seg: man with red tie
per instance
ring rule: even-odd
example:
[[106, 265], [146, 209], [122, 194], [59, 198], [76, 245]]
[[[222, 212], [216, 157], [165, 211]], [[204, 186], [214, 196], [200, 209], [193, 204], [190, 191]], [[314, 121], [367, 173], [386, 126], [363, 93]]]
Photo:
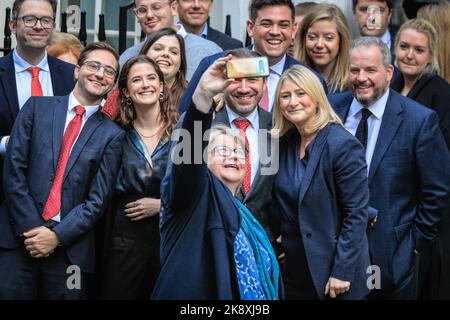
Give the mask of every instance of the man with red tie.
[[120, 154], [125, 132], [100, 111], [100, 104], [104, 95], [110, 91], [117, 77], [118, 55], [110, 45], [100, 42], [88, 45], [81, 54], [73, 75], [77, 81], [73, 90], [69, 95], [60, 97], [31, 97], [23, 107], [14, 124], [5, 156], [4, 176], [5, 200], [0, 210], [0, 299], [81, 299], [86, 297], [86, 276], [94, 271], [94, 224], [100, 217], [112, 193], [121, 159]]
[[[60, 96], [68, 94], [74, 87], [73, 71], [74, 66], [54, 58], [47, 56], [46, 49], [55, 26], [55, 20], [57, 0], [16, 0], [13, 5], [12, 18], [9, 25], [12, 32], [16, 35], [17, 45], [14, 51], [0, 59], [0, 169], [3, 167], [3, 157], [7, 147], [10, 133], [16, 117], [18, 113], [30, 96]], [[0, 204], [3, 198], [2, 187], [0, 183]], [[0, 179], [2, 174], [0, 170]]]
[[[272, 160], [273, 148], [273, 142], [269, 133], [272, 127], [272, 114], [265, 110], [261, 105], [262, 100], [264, 96], [264, 89], [266, 86], [267, 78], [259, 77], [253, 78], [244, 78], [236, 79], [227, 88], [224, 92], [224, 107], [216, 114], [214, 122], [223, 124], [239, 131], [245, 140], [249, 155], [246, 165], [247, 170], [243, 182], [242, 186], [235, 196], [245, 204], [265, 228], [273, 245], [276, 246], [274, 239], [270, 235], [267, 218], [268, 208], [271, 197], [271, 191], [274, 175], [278, 169]], [[262, 56], [258, 53], [245, 48], [229, 50], [234, 59], [257, 57]]]
[[[252, 39], [253, 44], [247, 48], [255, 51], [268, 58], [270, 70], [269, 76], [266, 82], [265, 93], [259, 106], [272, 113], [276, 87], [282, 73], [290, 67], [297, 64], [305, 65], [303, 63], [290, 57], [287, 53], [289, 48], [294, 30], [295, 10], [292, 0], [251, 0], [249, 6], [249, 19], [247, 22], [247, 33]], [[183, 95], [179, 108], [180, 113], [185, 112], [191, 103], [192, 96], [202, 75], [212, 63], [219, 58], [227, 55], [229, 51], [224, 51], [205, 58], [201, 61], [191, 79]], [[327, 93], [327, 86], [325, 81], [322, 76], [315, 71], [311, 69], [318, 76]]]

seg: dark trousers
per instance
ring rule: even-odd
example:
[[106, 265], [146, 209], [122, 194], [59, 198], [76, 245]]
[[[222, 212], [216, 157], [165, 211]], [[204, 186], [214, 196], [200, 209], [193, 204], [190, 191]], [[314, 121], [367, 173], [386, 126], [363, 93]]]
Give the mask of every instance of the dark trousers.
[[112, 237], [112, 244], [107, 253], [105, 265], [102, 274], [102, 290], [101, 298], [111, 300], [123, 299], [124, 300], [149, 300], [159, 273], [160, 269], [159, 252], [159, 247], [157, 243], [151, 246], [141, 241], [117, 236]]
[[65, 250], [61, 248], [57, 248], [53, 254], [46, 258], [33, 258], [23, 246], [13, 249], [6, 249], [0, 248], [0, 300], [29, 300], [33, 299], [54, 300], [68, 300], [85, 299], [86, 295], [86, 276], [83, 272], [79, 276], [81, 288], [69, 289], [76, 282], [72, 282], [72, 277], [75, 273], [67, 268], [72, 265], [66, 255]]

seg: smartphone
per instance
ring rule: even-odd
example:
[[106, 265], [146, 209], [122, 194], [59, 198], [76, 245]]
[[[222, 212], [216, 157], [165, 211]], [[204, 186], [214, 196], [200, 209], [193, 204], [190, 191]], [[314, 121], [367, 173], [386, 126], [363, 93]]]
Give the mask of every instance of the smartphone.
[[267, 77], [269, 74], [269, 66], [267, 57], [254, 57], [250, 58], [239, 58], [233, 59], [228, 61], [226, 65], [226, 73], [228, 78], [244, 78]]
[[368, 16], [366, 25], [369, 30], [381, 29], [381, 15], [380, 8], [377, 6], [370, 6], [367, 8], [367, 12]]

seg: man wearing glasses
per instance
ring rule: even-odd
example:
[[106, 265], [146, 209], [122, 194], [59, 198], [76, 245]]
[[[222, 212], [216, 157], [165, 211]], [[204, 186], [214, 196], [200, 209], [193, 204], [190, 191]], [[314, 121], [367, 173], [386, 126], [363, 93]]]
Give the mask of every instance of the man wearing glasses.
[[[177, 14], [177, 0], [134, 0], [135, 5], [134, 12], [142, 29], [147, 36], [153, 32], [165, 28], [173, 28], [177, 33], [183, 37], [185, 44], [187, 67], [186, 78], [189, 81], [200, 62], [203, 58], [222, 51], [220, 47], [211, 41], [202, 38], [196, 35], [187, 32], [181, 24], [175, 24], [174, 18]], [[119, 61], [121, 66], [129, 59], [138, 55], [144, 43], [142, 42], [127, 49], [120, 57]]]
[[78, 81], [70, 95], [59, 97], [31, 97], [23, 107], [16, 120], [5, 157], [4, 175], [5, 201], [0, 210], [0, 299], [86, 299], [87, 275], [94, 272], [95, 256], [94, 225], [101, 215], [112, 193], [121, 159], [121, 150], [125, 132], [100, 111], [99, 106], [103, 98], [111, 89], [115, 82], [118, 72], [118, 55], [110, 45], [98, 41], [87, 46], [81, 54], [72, 76]]
[[[3, 157], [7, 147], [12, 126], [19, 111], [30, 96], [60, 96], [68, 94], [73, 88], [74, 84], [73, 74], [74, 66], [48, 56], [45, 49], [54, 30], [54, 22], [57, 0], [16, 0], [13, 5], [12, 16], [10, 23], [10, 30], [16, 35], [17, 45], [13, 52], [4, 57], [0, 58], [0, 169], [3, 167]], [[0, 183], [0, 205], [3, 200], [3, 188]], [[2, 175], [2, 170], [0, 170], [0, 180]]]

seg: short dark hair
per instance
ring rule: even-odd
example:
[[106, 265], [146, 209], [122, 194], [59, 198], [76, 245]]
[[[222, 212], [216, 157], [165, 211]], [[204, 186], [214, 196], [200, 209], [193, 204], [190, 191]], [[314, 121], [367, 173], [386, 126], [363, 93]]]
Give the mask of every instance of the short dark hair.
[[[378, 2], [382, 2], [386, 3], [390, 11], [391, 10], [392, 12], [393, 8], [393, 1], [391, 0], [377, 0]], [[352, 0], [352, 7], [353, 11], [354, 11], [358, 3], [358, 0]]]
[[244, 58], [259, 57], [263, 56], [261, 54], [255, 51], [251, 50], [247, 48], [237, 48], [235, 49], [234, 49], [226, 51], [226, 55], [230, 54], [235, 58]]
[[262, 8], [266, 6], [270, 6], [283, 5], [288, 7], [291, 11], [291, 21], [295, 21], [295, 8], [291, 0], [252, 0], [249, 6], [249, 16], [251, 20], [251, 21], [255, 22], [258, 15], [258, 11], [262, 9]]
[[116, 70], [117, 70], [115, 78], [116, 80], [117, 76], [119, 67], [119, 56], [115, 49], [109, 44], [105, 42], [93, 42], [95, 43], [88, 44], [81, 53], [78, 59], [77, 65], [81, 66], [85, 63], [88, 56], [92, 51], [98, 50], [102, 50], [110, 52], [115, 58], [116, 62]]
[[295, 5], [295, 15], [298, 16], [303, 16], [307, 14], [311, 11], [319, 4], [315, 2], [302, 2], [304, 3], [299, 3]]
[[[13, 4], [12, 13], [12, 20], [17, 20], [19, 13], [23, 3], [26, 1], [32, 1], [30, 0], [15, 0]], [[46, 1], [52, 6], [53, 14], [53, 18], [57, 17], [56, 16], [57, 6], [57, 0], [44, 0], [42, 1]]]

